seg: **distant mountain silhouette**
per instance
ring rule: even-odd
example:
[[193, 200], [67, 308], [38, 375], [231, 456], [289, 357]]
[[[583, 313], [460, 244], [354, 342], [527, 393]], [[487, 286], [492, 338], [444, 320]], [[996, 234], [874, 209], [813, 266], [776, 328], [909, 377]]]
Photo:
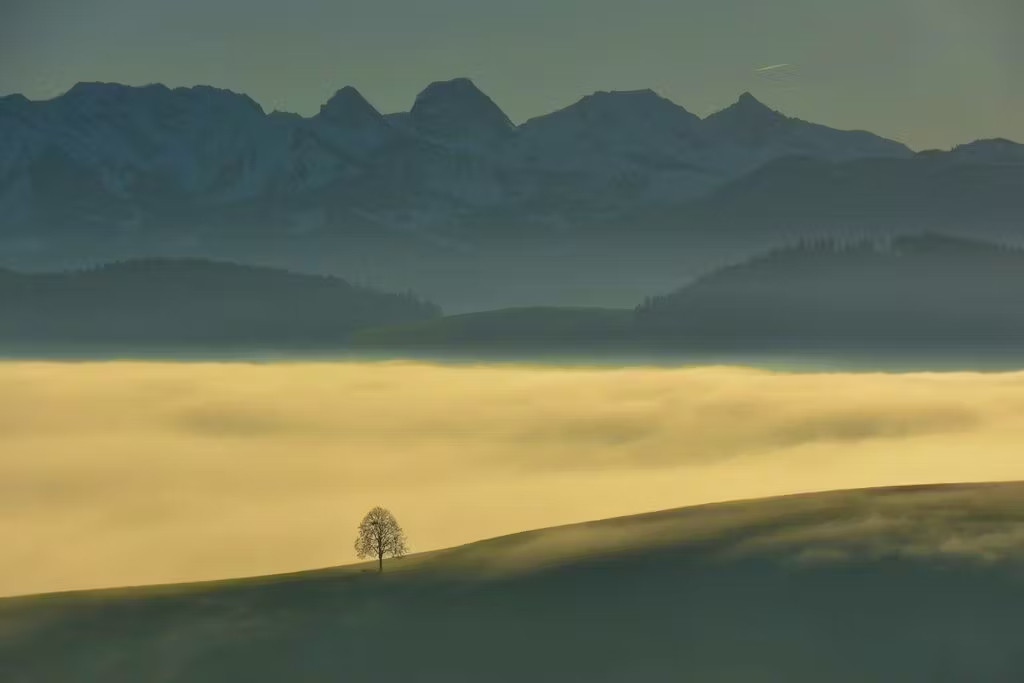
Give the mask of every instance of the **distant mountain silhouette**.
[[1024, 250], [939, 235], [925, 235], [853, 242], [818, 240], [782, 249], [712, 273], [671, 294], [651, 298], [638, 308], [636, 322], [641, 336], [686, 348], [745, 349], [785, 348], [794, 351], [813, 347], [872, 348], [970, 349], [976, 347], [1019, 348], [1024, 341]]
[[468, 79], [458, 78], [450, 81], [432, 83], [418, 95], [408, 115], [408, 121], [414, 131], [429, 140], [471, 149], [477, 147], [487, 148], [507, 140], [514, 132], [515, 126], [497, 105]]
[[647, 217], [647, 225], [661, 224], [671, 232], [698, 224], [705, 231], [762, 241], [767, 237], [777, 243], [779, 239], [796, 235], [880, 235], [931, 230], [1023, 242], [1024, 194], [1024, 146], [1004, 141], [981, 141], [946, 152], [921, 153], [911, 158], [876, 158], [837, 163], [806, 157], [796, 157], [775, 161], [675, 211]]
[[[431, 83], [416, 99], [409, 113], [382, 116], [352, 86], [339, 90], [312, 119], [275, 112], [269, 116], [248, 96], [204, 86], [170, 89], [160, 85], [133, 87], [104, 83], [81, 83], [54, 100], [34, 102], [19, 96], [0, 97], [0, 179], [10, 224], [60, 225], [59, 216], [41, 214], [38, 199], [88, 186], [93, 217], [73, 211], [63, 217], [69, 221], [150, 223], [185, 217], [198, 220], [216, 210], [255, 204], [285, 223], [304, 208], [329, 204], [335, 209], [371, 213], [376, 220], [392, 225], [403, 221], [375, 205], [374, 198], [398, 191], [410, 196], [415, 215], [406, 217], [423, 230], [440, 227], [461, 210], [485, 207], [557, 210], [561, 215], [697, 195], [771, 160], [797, 154], [836, 161], [866, 157], [911, 155], [904, 146], [866, 133], [838, 131], [789, 118], [768, 109], [746, 93], [737, 104], [703, 121], [650, 91], [598, 92], [567, 108], [516, 127], [498, 106], [467, 78]], [[551, 184], [585, 195], [593, 207], [577, 206], [578, 197], [552, 204]], [[341, 194], [344, 201], [333, 205], [323, 193]]]
[[454, 310], [543, 305], [628, 306], [650, 291], [664, 291], [714, 267], [800, 236], [889, 234], [935, 230], [1020, 242], [1024, 147], [1006, 140], [978, 141], [947, 152], [914, 153], [899, 143], [862, 131], [841, 131], [783, 115], [745, 92], [734, 105], [702, 119], [650, 90], [595, 92], [560, 110], [515, 126], [494, 101], [464, 77], [429, 84], [407, 112], [381, 114], [353, 87], [341, 88], [312, 118], [279, 112], [268, 114], [246, 95], [204, 86], [189, 88], [82, 83], [50, 101], [31, 101], [19, 95], [0, 98], [0, 265], [52, 270], [141, 257], [190, 257], [247, 262], [352, 277], [388, 290], [412, 289]]
[[93, 346], [155, 347], [171, 349], [181, 346], [201, 346], [243, 348], [303, 347], [336, 348], [345, 343], [350, 333], [359, 328], [430, 319], [441, 314], [437, 307], [408, 295], [390, 294], [352, 285], [337, 278], [303, 275], [277, 270], [198, 260], [151, 259], [111, 264], [77, 272], [34, 274], [0, 271], [0, 349], [23, 348], [29, 344], [72, 349]]

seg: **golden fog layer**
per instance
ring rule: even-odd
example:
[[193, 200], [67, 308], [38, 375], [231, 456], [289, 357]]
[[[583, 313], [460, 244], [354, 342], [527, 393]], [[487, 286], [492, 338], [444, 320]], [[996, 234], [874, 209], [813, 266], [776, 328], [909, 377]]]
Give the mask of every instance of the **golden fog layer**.
[[390, 508], [406, 529], [413, 550], [427, 550], [532, 528], [715, 501], [808, 491], [896, 484], [1024, 479], [1024, 373], [982, 374], [781, 373], [739, 368], [596, 368], [513, 365], [436, 365], [416, 363], [68, 363], [12, 362], [0, 365], [0, 595], [95, 587], [196, 580], [314, 568], [353, 561], [352, 541], [360, 516], [376, 504]]

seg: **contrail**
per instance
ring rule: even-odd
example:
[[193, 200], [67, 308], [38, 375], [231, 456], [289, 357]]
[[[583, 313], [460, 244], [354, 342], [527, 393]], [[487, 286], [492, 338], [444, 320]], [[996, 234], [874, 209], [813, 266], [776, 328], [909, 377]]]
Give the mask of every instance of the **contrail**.
[[772, 71], [792, 66], [788, 63], [781, 63], [783, 64], [778, 64], [766, 66], [755, 69], [755, 72], [765, 72]]

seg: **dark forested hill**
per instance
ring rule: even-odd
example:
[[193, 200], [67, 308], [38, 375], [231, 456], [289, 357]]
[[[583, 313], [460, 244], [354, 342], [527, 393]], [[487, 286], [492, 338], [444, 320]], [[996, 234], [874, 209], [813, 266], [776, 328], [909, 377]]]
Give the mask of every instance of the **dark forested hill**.
[[279, 346], [336, 346], [357, 328], [429, 319], [440, 315], [439, 309], [408, 294], [392, 294], [356, 286], [338, 278], [303, 275], [280, 270], [193, 259], [150, 259], [122, 262], [74, 272], [35, 274], [0, 271], [0, 346], [86, 344], [163, 346], [186, 345]]
[[422, 322], [362, 330], [352, 337], [353, 345], [385, 351], [494, 351], [527, 353], [577, 351], [781, 352], [794, 353], [816, 349], [842, 351], [921, 351], [958, 354], [978, 348], [1014, 351], [1024, 344], [1024, 250], [986, 242], [934, 234], [844, 241], [821, 238], [802, 241], [717, 270], [671, 293], [649, 298], [633, 311], [592, 308], [515, 308], [452, 316]]
[[1024, 251], [976, 241], [933, 235], [847, 243], [819, 240], [776, 251], [717, 271], [673, 293], [650, 299], [637, 309], [637, 323], [645, 336], [689, 346], [722, 348], [780, 346], [795, 350], [810, 346], [953, 347], [1016, 347], [1024, 341]]
[[156, 259], [122, 262], [88, 270], [40, 275], [0, 270], [0, 346], [117, 344], [137, 348], [191, 346], [338, 348], [342, 344], [388, 352], [490, 350], [512, 351], [660, 349], [729, 351], [782, 349], [795, 352], [811, 348], [964, 350], [976, 347], [1014, 349], [1024, 343], [1024, 250], [953, 237], [928, 234], [862, 241], [810, 240], [719, 269], [670, 294], [649, 298], [634, 311], [592, 308], [515, 308], [440, 318], [440, 309], [409, 294], [388, 294], [329, 277], [302, 275], [275, 269], [189, 259]]

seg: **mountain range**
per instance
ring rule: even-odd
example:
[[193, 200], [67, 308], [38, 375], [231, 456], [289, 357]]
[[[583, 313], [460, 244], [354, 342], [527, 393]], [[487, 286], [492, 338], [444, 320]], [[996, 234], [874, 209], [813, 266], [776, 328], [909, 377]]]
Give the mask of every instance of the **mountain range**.
[[746, 93], [735, 104], [703, 119], [650, 90], [594, 93], [561, 110], [516, 125], [467, 78], [431, 83], [405, 113], [381, 114], [353, 87], [342, 88], [312, 117], [265, 111], [248, 96], [205, 86], [187, 88], [81, 83], [55, 99], [33, 102], [17, 94], [0, 98], [0, 263], [21, 268], [62, 268], [136, 257], [182, 256], [232, 260], [332, 274], [390, 289], [413, 289], [455, 311], [535, 304], [623, 306], [653, 291], [665, 291], [708, 269], [797, 235], [879, 233], [936, 229], [1013, 240], [1024, 216], [1024, 146], [1007, 141], [981, 141], [948, 151], [915, 153], [902, 144], [862, 131], [840, 131], [780, 114]]

